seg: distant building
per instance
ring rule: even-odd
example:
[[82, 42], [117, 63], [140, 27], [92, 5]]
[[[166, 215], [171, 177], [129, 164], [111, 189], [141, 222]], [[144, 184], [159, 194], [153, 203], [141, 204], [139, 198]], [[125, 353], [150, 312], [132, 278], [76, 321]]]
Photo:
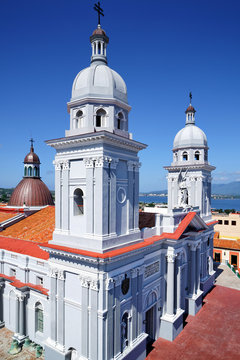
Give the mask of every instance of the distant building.
[[240, 213], [232, 213], [228, 214], [220, 213], [213, 213], [213, 217], [218, 223], [214, 227], [215, 232], [214, 239], [214, 259], [216, 262], [225, 263], [227, 262], [233, 266], [240, 271]]

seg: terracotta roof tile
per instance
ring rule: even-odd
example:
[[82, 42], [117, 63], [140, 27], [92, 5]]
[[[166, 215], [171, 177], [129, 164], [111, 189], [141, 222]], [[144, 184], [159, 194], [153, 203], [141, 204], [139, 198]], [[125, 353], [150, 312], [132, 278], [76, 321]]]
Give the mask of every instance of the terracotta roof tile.
[[229, 249], [240, 250], [240, 239], [236, 240], [220, 239], [218, 239], [214, 238], [213, 242], [214, 248], [220, 248]]
[[41, 259], [45, 260], [49, 260], [49, 255], [46, 251], [42, 250], [39, 246], [39, 244], [29, 241], [25, 241], [23, 240], [0, 236], [0, 248], [6, 250], [18, 253], [20, 254], [27, 255]]
[[9, 227], [2, 231], [1, 235], [5, 237], [9, 237], [32, 241], [36, 242], [45, 243], [52, 239], [52, 234], [54, 230], [55, 226], [55, 206], [49, 206], [47, 207]]
[[7, 220], [12, 218], [16, 216], [19, 213], [16, 211], [5, 211], [8, 209], [0, 209], [0, 223]]
[[48, 295], [49, 290], [45, 288], [43, 288], [43, 286], [30, 283], [24, 283], [19, 280], [16, 279], [15, 276], [9, 276], [0, 273], [0, 277], [9, 280], [11, 283], [11, 285], [17, 288], [30, 287], [28, 288], [36, 290], [38, 291], [45, 295]]

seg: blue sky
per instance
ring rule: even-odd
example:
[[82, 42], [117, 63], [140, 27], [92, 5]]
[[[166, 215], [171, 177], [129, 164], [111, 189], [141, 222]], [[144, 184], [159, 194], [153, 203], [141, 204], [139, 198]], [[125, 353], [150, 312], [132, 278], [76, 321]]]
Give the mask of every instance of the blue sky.
[[[193, 104], [196, 109], [196, 124], [204, 130], [208, 138], [210, 163], [218, 168], [213, 173], [213, 182], [224, 183], [240, 179], [239, 143], [240, 125], [240, 48], [239, 44], [240, 34], [239, 16], [240, 2], [231, 0], [181, 0], [130, 0], [103, 0], [102, 4], [105, 14], [102, 25], [110, 39], [107, 52], [109, 66], [118, 72], [127, 83], [129, 102], [132, 107], [129, 118], [129, 125], [135, 139], [148, 144], [148, 148], [140, 153], [140, 160], [142, 164], [140, 171], [140, 189], [144, 192], [166, 188], [166, 173], [162, 166], [170, 164], [172, 157], [171, 150], [174, 136], [185, 124], [185, 110], [188, 105], [188, 92], [193, 91]], [[41, 170], [42, 179], [50, 188], [54, 190], [54, 175], [52, 162], [56, 151], [45, 145], [44, 140], [64, 136], [65, 129], [69, 129], [69, 117], [65, 104], [70, 100], [72, 83], [77, 73], [85, 67], [89, 66], [91, 51], [89, 37], [97, 24], [97, 15], [93, 10], [94, 0], [0, 0], [0, 100], [1, 137], [0, 142], [0, 187], [14, 187], [21, 180], [23, 173], [23, 160], [30, 147], [29, 138], [35, 138], [35, 149], [42, 163]]]

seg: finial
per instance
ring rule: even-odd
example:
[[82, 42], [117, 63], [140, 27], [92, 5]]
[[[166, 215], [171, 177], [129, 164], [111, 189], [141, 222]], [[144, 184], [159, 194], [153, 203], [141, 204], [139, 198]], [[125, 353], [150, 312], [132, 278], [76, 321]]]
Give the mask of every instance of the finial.
[[34, 151], [33, 145], [34, 141], [32, 137], [29, 141], [30, 141], [31, 145], [31, 150]]
[[190, 100], [190, 104], [191, 106], [192, 96], [192, 92], [190, 92], [189, 95]]
[[94, 10], [97, 11], [98, 15], [98, 25], [100, 25], [100, 16], [104, 16], [103, 11], [103, 10], [100, 6], [100, 2], [99, 2], [96, 4], [95, 2], [94, 6]]

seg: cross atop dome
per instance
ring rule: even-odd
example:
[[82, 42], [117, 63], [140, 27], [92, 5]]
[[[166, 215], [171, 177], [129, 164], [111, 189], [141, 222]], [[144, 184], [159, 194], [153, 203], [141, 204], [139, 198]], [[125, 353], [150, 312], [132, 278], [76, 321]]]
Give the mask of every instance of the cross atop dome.
[[95, 2], [94, 6], [94, 10], [97, 11], [98, 15], [98, 25], [100, 25], [100, 16], [104, 16], [103, 10], [100, 6], [100, 2], [99, 2], [96, 4]]

